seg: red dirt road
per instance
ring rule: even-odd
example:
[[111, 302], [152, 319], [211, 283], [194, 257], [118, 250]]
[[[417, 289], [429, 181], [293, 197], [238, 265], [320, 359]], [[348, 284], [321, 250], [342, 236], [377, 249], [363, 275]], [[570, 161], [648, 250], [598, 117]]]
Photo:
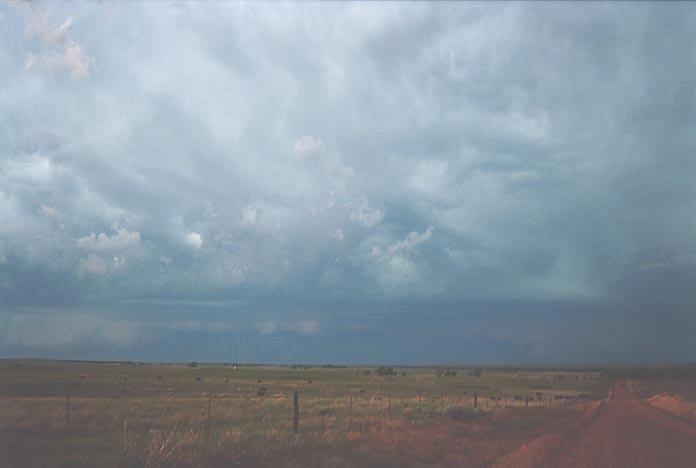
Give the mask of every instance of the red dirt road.
[[601, 403], [595, 412], [575, 426], [567, 428], [563, 434], [550, 434], [508, 455], [498, 466], [511, 467], [578, 468], [620, 467], [633, 468], [696, 468], [696, 427], [676, 419], [669, 415], [634, 397], [626, 384], [621, 382], [614, 385], [609, 399]]
[[594, 419], [586, 426], [560, 444], [543, 466], [550, 467], [633, 467], [696, 468], [696, 427], [674, 419], [633, 396], [625, 383], [619, 383], [614, 386], [611, 398], [603, 403]]

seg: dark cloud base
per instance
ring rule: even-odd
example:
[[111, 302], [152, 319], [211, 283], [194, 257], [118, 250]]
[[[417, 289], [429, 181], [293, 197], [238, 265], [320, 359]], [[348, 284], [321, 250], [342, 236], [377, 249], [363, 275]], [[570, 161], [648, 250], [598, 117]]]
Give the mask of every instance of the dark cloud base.
[[[693, 361], [691, 346], [696, 319], [689, 313], [662, 314], [658, 321], [653, 313], [615, 312], [602, 305], [582, 303], [478, 302], [464, 304], [410, 303], [385, 305], [369, 308], [350, 306], [314, 307], [315, 313], [286, 310], [271, 314], [256, 310], [232, 313], [223, 309], [216, 312], [203, 306], [198, 313], [183, 310], [167, 314], [167, 321], [161, 322], [162, 312], [150, 310], [149, 314], [100, 313], [94, 316], [94, 320], [129, 317], [130, 327], [122, 328], [129, 337], [104, 336], [100, 328], [89, 328], [80, 334], [71, 334], [56, 326], [53, 333], [67, 333], [68, 337], [62, 346], [41, 346], [23, 347], [20, 343], [0, 346], [0, 353], [6, 357], [33, 357], [75, 359], [278, 363], [357, 364], [518, 364], [603, 364], [664, 362], [668, 356], [675, 361]], [[304, 334], [297, 326], [285, 326], [283, 321], [298, 315], [317, 325]], [[44, 315], [36, 312], [31, 324], [35, 331], [43, 326]], [[10, 333], [21, 332], [16, 325], [6, 321]]]

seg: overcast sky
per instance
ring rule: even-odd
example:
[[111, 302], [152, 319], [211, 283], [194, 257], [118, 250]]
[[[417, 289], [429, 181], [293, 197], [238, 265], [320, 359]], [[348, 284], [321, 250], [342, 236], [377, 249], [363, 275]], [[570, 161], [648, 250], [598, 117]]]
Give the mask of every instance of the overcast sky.
[[696, 5], [688, 4], [616, 3], [362, 3], [6, 2], [0, 4], [0, 356], [102, 359], [366, 363], [579, 363], [696, 360]]

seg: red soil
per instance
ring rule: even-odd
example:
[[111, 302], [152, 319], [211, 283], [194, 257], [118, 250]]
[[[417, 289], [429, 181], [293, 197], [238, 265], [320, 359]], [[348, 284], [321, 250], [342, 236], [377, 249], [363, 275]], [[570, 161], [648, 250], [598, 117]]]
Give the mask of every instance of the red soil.
[[696, 427], [675, 419], [658, 409], [634, 397], [624, 382], [615, 384], [608, 400], [603, 401], [596, 411], [575, 425], [565, 428], [561, 433], [547, 435], [514, 451], [498, 463], [502, 467], [539, 467], [552, 468], [599, 467], [641, 467], [696, 468]]
[[645, 400], [652, 405], [677, 416], [696, 421], [696, 404], [693, 403], [682, 398], [677, 395], [670, 395], [662, 393], [651, 397]]

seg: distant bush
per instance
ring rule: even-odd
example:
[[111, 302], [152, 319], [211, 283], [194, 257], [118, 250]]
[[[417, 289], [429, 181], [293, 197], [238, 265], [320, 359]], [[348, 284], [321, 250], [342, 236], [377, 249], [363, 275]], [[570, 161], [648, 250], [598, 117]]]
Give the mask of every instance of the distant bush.
[[196, 362], [191, 362], [187, 364], [188, 367], [193, 368], [198, 367], [198, 363]]
[[394, 376], [398, 374], [393, 370], [393, 368], [380, 367], [375, 370], [376, 374], [380, 376]]

